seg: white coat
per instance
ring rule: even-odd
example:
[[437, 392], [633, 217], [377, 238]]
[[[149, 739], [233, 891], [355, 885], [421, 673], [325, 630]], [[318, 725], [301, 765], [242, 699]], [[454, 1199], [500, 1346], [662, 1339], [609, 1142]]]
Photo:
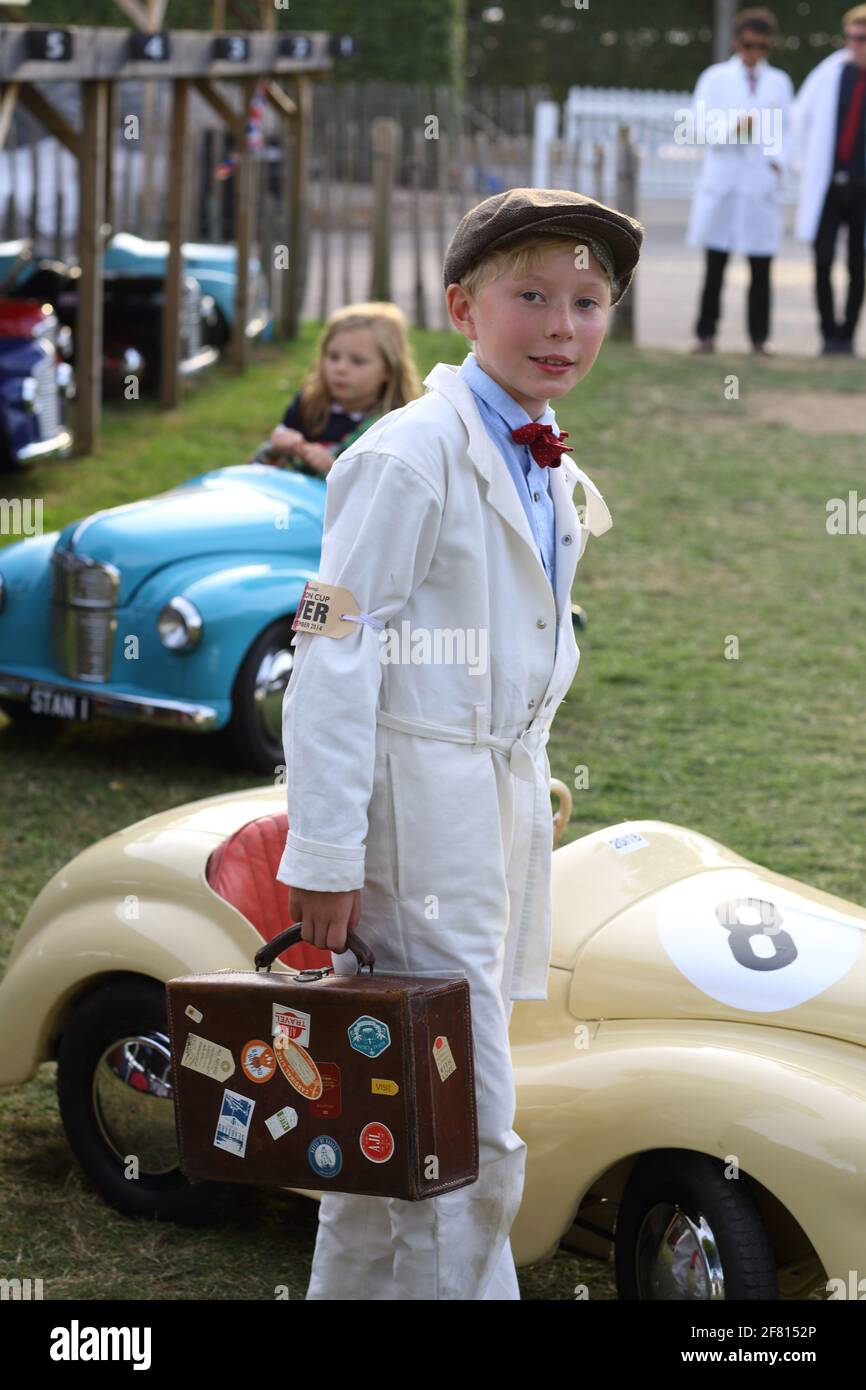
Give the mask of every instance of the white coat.
[[[323, 1192], [308, 1300], [516, 1300], [520, 1297], [509, 1234], [522, 1198], [527, 1145], [513, 1129], [516, 1099], [508, 1036], [511, 999], [546, 998], [550, 946], [552, 829], [546, 745], [554, 712], [571, 684], [579, 659], [569, 606], [573, 575], [590, 530], [600, 535], [612, 521], [596, 485], [567, 457], [548, 475], [555, 510], [556, 594], [551, 589], [512, 476], [482, 422], [471, 391], [454, 366], [439, 363], [424, 381], [429, 394], [384, 417], [339, 457], [329, 476], [319, 580], [349, 588], [364, 614], [385, 622], [385, 642], [408, 636], [397, 655], [425, 654], [419, 640], [464, 634], [465, 652], [441, 642], [438, 663], [384, 662], [381, 636], [365, 622], [344, 638], [297, 634], [295, 664], [283, 705], [289, 830], [277, 877], [295, 886], [334, 890], [362, 887], [360, 931], [384, 973], [441, 975], [460, 971], [469, 981], [479, 1155], [479, 1178], [465, 1187], [419, 1202]], [[586, 490], [588, 526], [579, 522], [571, 496], [578, 477]], [[356, 971], [352, 955], [332, 956], [337, 975]]]
[[[694, 194], [687, 234], [688, 245], [758, 256], [774, 256], [780, 248], [782, 225], [778, 191], [782, 175], [771, 168], [771, 160], [784, 169], [788, 153], [786, 136], [793, 86], [787, 74], [762, 60], [756, 64], [757, 86], [752, 93], [742, 59], [736, 53], [728, 60], [709, 66], [698, 79], [691, 106], [698, 139], [705, 130], [703, 163]], [[757, 128], [752, 139], [740, 141], [736, 135], [737, 116], [754, 110]], [[724, 142], [714, 130], [716, 123], [728, 133]], [[711, 112], [724, 112], [724, 120]]]
[[794, 151], [794, 166], [801, 178], [795, 231], [797, 238], [811, 243], [815, 240], [833, 171], [840, 82], [843, 66], [852, 59], [847, 49], [840, 49], [828, 56], [811, 71], [798, 92], [792, 108], [791, 123]]
[[[600, 535], [613, 523], [599, 489], [567, 455], [549, 474], [555, 511], [556, 593], [552, 591], [512, 478], [483, 424], [471, 392], [455, 366], [439, 363], [424, 381], [429, 393], [381, 419], [341, 455], [329, 473], [319, 580], [349, 588], [362, 610], [404, 637], [455, 629], [487, 652], [487, 661], [417, 664], [384, 661], [383, 636], [366, 623], [342, 638], [296, 633], [295, 662], [283, 705], [289, 831], [277, 878], [296, 887], [341, 890], [363, 887], [360, 931], [386, 969], [416, 970], [429, 960], [485, 958], [493, 940], [504, 999], [545, 999], [550, 950], [552, 829], [546, 744], [554, 713], [573, 681], [580, 655], [574, 638], [570, 601], [574, 571], [591, 531]], [[586, 525], [579, 520], [571, 496], [578, 478], [586, 491]], [[356, 968], [351, 954], [334, 957], [338, 973]]]

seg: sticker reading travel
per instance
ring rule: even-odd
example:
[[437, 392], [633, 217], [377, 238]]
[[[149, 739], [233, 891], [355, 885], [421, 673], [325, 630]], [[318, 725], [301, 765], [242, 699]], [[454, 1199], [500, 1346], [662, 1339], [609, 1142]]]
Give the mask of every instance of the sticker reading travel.
[[443, 1082], [456, 1070], [456, 1065], [447, 1037], [440, 1035], [435, 1039], [433, 1047], [433, 1055], [440, 1077]]
[[246, 1143], [255, 1101], [225, 1088], [214, 1141], [214, 1145], [241, 1158], [245, 1156]]
[[275, 1003], [272, 1006], [272, 1036], [283, 1035], [299, 1043], [305, 1047], [309, 1046], [311, 1017], [308, 1013]]
[[393, 1155], [395, 1148], [395, 1143], [392, 1133], [385, 1125], [378, 1121], [373, 1121], [365, 1125], [361, 1132], [359, 1139], [360, 1148], [365, 1157], [373, 1163], [386, 1163]]
[[181, 1064], [203, 1075], [219, 1080], [227, 1080], [235, 1072], [235, 1063], [230, 1051], [226, 1048], [190, 1032], [187, 1038], [183, 1054], [181, 1058]]
[[284, 1075], [296, 1091], [310, 1100], [317, 1100], [322, 1095], [323, 1087], [322, 1078], [314, 1061], [305, 1048], [293, 1040], [278, 1034], [273, 1040], [276, 1059]]
[[323, 584], [318, 581], [307, 581], [292, 626], [293, 631], [340, 638], [357, 629], [357, 623], [341, 619], [340, 614], [347, 614], [357, 617], [361, 610], [350, 590], [342, 586]]
[[391, 1040], [388, 1025], [380, 1020], [368, 1015], [362, 1015], [347, 1028], [349, 1041], [352, 1048], [371, 1058], [376, 1058], [390, 1046]]
[[274, 1076], [276, 1069], [276, 1060], [272, 1047], [262, 1039], [255, 1039], [246, 1043], [241, 1052], [241, 1062], [242, 1070], [249, 1080], [260, 1084], [268, 1081]]

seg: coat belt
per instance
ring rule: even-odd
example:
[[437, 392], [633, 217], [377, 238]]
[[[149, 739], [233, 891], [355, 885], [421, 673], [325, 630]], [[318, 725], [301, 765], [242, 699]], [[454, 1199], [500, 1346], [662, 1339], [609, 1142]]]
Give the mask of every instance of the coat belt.
[[482, 726], [489, 722], [486, 705], [475, 705], [475, 729], [471, 729], [396, 716], [378, 707], [376, 711], [377, 723], [396, 730], [418, 736], [471, 745], [476, 751], [482, 747], [489, 747], [508, 756], [510, 771], [523, 780], [534, 781], [537, 773], [535, 754], [548, 740], [550, 723], [537, 718], [519, 735], [512, 738], [496, 736]]

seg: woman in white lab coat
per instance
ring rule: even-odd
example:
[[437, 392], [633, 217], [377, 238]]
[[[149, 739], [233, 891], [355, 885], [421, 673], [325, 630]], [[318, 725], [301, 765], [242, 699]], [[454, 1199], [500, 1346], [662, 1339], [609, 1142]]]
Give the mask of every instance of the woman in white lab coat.
[[770, 264], [781, 243], [781, 213], [778, 190], [785, 159], [785, 131], [794, 88], [788, 75], [765, 61], [777, 28], [770, 10], [750, 10], [735, 19], [734, 56], [703, 71], [697, 83], [692, 104], [695, 140], [704, 145], [703, 165], [693, 201], [686, 243], [706, 249], [705, 277], [695, 330], [698, 341], [695, 351], [713, 352], [725, 268], [731, 251], [749, 257], [751, 273], [747, 315], [748, 332], [755, 351], [762, 353], [770, 328]]

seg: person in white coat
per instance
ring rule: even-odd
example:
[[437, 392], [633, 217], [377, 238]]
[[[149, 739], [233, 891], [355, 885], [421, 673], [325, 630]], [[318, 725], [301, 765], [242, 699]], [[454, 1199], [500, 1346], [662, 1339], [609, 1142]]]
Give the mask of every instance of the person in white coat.
[[[340, 638], [298, 632], [283, 716], [289, 831], [277, 878], [290, 885], [290, 912], [306, 940], [331, 951], [336, 974], [354, 973], [355, 960], [345, 952], [347, 928], [357, 929], [384, 973], [466, 976], [470, 990], [479, 1149], [479, 1179], [451, 1193], [416, 1202], [332, 1192], [322, 1194], [308, 1300], [516, 1300], [520, 1294], [508, 1235], [522, 1198], [526, 1145], [513, 1129], [516, 1096], [507, 1034], [513, 999], [546, 999], [551, 933], [550, 724], [579, 664], [569, 605], [573, 575], [590, 533], [601, 535], [612, 521], [599, 489], [570, 458], [549, 405], [589, 373], [604, 335], [610, 307], [626, 292], [639, 256], [643, 227], [624, 214], [568, 190], [511, 189], [485, 200], [465, 214], [449, 246], [443, 276], [451, 322], [474, 346], [461, 368], [440, 362], [426, 378], [427, 395], [385, 416], [339, 457], [329, 474], [319, 584], [347, 588], [361, 610], [349, 634]], [[579, 520], [571, 495], [579, 480], [586, 495], [586, 520]]]
[[[795, 162], [801, 178], [796, 227], [797, 238], [813, 244], [815, 268], [815, 293], [823, 341], [822, 354], [853, 354], [853, 340], [863, 303], [866, 230], [866, 5], [861, 4], [844, 13], [842, 25], [846, 46], [828, 56], [812, 70], [798, 92], [792, 110], [792, 130], [795, 146]], [[849, 278], [844, 319], [838, 322], [834, 308], [831, 275], [839, 227], [847, 224]]]
[[695, 190], [686, 239], [688, 244], [706, 249], [704, 280], [695, 331], [697, 352], [714, 352], [725, 269], [731, 252], [747, 256], [750, 263], [750, 284], [747, 303], [747, 328], [755, 353], [765, 353], [771, 318], [771, 262], [781, 244], [781, 212], [778, 189], [786, 159], [786, 123], [794, 88], [789, 75], [766, 61], [777, 32], [776, 19], [768, 9], [752, 9], [739, 13], [734, 20], [733, 57], [708, 67], [697, 80], [690, 115], [695, 140], [705, 145], [702, 168]]

